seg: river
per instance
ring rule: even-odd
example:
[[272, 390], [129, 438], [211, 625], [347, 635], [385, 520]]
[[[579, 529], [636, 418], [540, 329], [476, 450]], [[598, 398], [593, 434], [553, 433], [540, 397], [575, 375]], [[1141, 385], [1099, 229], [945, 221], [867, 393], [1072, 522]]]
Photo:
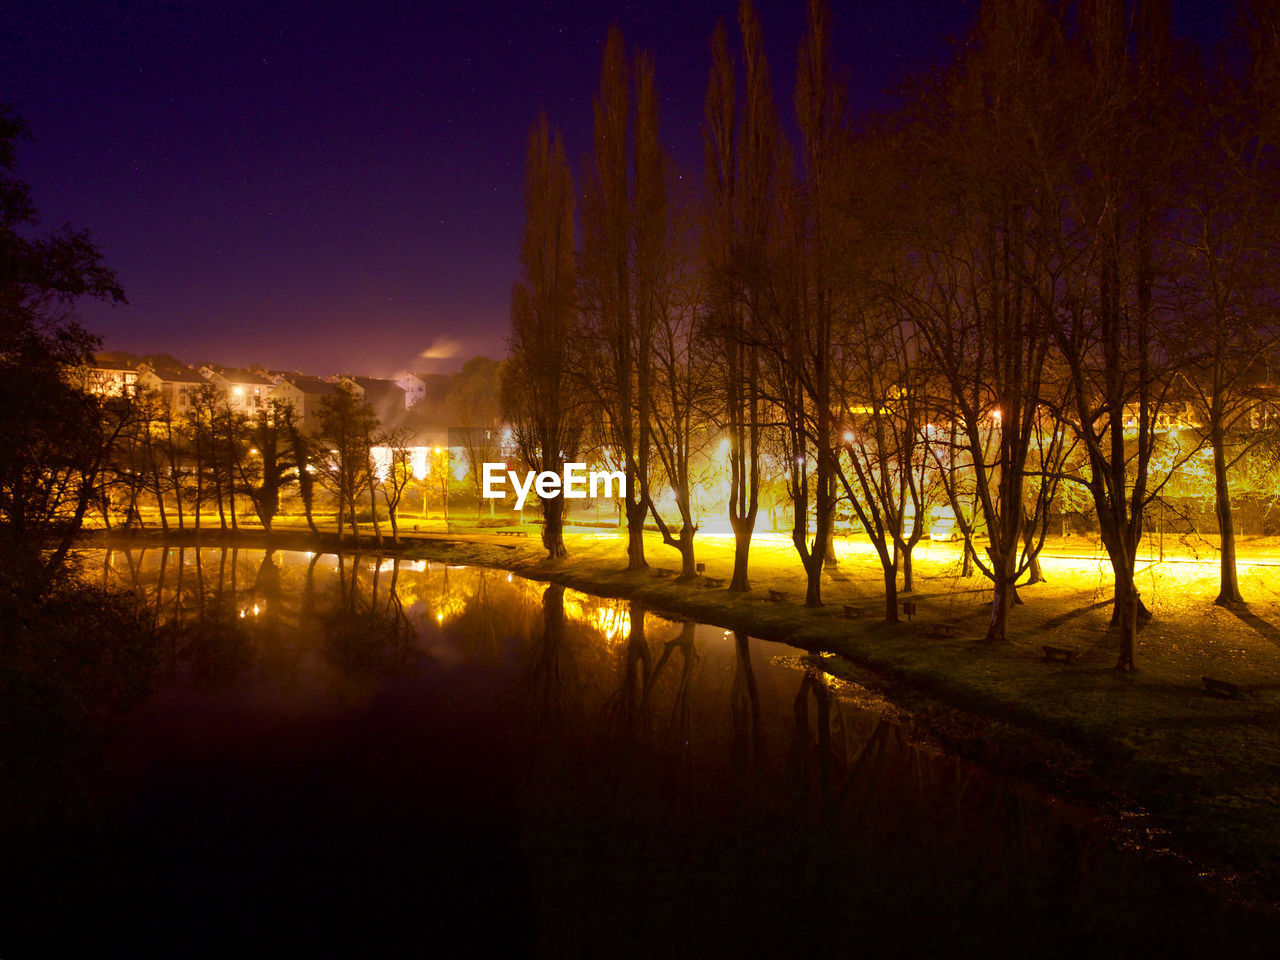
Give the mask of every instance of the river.
[[88, 755], [60, 787], [33, 791], [30, 802], [62, 813], [33, 815], [7, 874], [27, 877], [3, 956], [414, 956], [418, 955], [569, 956], [761, 955], [1016, 956], [1189, 955], [1206, 948], [1246, 951], [1275, 933], [1267, 918], [1204, 893], [1192, 874], [1136, 850], [1114, 815], [1064, 801], [950, 755], [924, 739], [901, 710], [825, 673], [821, 656], [495, 570], [370, 556], [159, 547], [89, 552], [83, 562], [91, 579], [137, 595], [160, 634], [144, 695], [124, 714], [102, 718]]

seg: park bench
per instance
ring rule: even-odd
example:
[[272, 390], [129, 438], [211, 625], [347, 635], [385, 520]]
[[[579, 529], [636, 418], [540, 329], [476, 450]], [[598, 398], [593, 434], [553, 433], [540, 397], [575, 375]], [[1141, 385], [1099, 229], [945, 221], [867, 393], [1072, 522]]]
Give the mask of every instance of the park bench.
[[922, 633], [930, 639], [947, 639], [951, 638], [955, 635], [957, 628], [956, 624], [946, 623], [934, 623], [923, 629]]
[[714, 588], [723, 587], [725, 583], [724, 578], [718, 578], [706, 577], [704, 580], [704, 586], [708, 588]]
[[855, 619], [863, 617], [863, 608], [853, 604], [843, 604], [843, 614], [846, 619]]
[[527, 537], [528, 535], [526, 531], [518, 530], [497, 530], [497, 534], [501, 536], [516, 537]]
[[1070, 664], [1079, 652], [1076, 650], [1050, 645], [1044, 645], [1043, 648], [1044, 655], [1042, 659], [1046, 662], [1059, 662]]
[[656, 568], [651, 573], [651, 577], [655, 579], [662, 579], [670, 576], [675, 572], [666, 568]]
[[788, 598], [788, 594], [784, 591], [773, 589], [768, 590], [768, 598], [770, 602], [785, 602]]
[[1224, 698], [1237, 699], [1243, 694], [1243, 688], [1238, 684], [1227, 681], [1204, 676], [1202, 682], [1207, 693]]

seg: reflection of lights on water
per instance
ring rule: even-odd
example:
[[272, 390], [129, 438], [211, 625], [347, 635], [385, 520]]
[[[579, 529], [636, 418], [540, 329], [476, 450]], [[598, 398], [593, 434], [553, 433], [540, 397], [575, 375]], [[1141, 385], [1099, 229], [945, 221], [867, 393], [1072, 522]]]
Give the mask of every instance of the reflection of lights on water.
[[602, 606], [595, 609], [590, 621], [609, 641], [616, 641], [630, 633], [631, 621], [629, 610], [621, 606]]

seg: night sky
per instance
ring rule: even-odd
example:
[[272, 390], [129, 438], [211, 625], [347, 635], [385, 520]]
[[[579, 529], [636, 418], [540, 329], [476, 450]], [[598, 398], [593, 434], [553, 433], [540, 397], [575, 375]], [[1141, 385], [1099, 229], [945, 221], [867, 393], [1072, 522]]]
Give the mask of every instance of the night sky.
[[[655, 53], [663, 136], [676, 161], [695, 176], [701, 173], [700, 126], [712, 28], [718, 18], [734, 21], [736, 0], [635, 4], [598, 2], [457, 3], [98, 2], [8, 0], [0, 13], [0, 99], [26, 121], [32, 138], [19, 148], [19, 176], [31, 184], [46, 228], [68, 223], [89, 229], [126, 289], [128, 307], [81, 306], [81, 317], [109, 349], [174, 353], [183, 360], [389, 375], [400, 369], [448, 370], [478, 351], [501, 356], [522, 220], [521, 187], [525, 136], [540, 109], [564, 132], [575, 173], [590, 145], [591, 108], [605, 31], [616, 22], [630, 43]], [[835, 57], [851, 79], [850, 101], [859, 112], [892, 106], [892, 90], [904, 76], [943, 58], [969, 22], [973, 3], [919, 0], [832, 2]], [[795, 46], [804, 30], [804, 0], [758, 2], [780, 104], [790, 105]], [[1216, 39], [1229, 2], [1174, 0], [1179, 34]]]

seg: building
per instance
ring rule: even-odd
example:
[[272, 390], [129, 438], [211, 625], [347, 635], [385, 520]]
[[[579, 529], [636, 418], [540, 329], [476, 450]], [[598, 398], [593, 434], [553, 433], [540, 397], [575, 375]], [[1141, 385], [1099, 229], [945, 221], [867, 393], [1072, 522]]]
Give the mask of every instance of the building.
[[171, 356], [165, 354], [145, 357], [137, 366], [139, 390], [156, 393], [162, 397], [174, 414], [185, 415], [191, 411], [195, 393], [209, 381], [190, 366], [182, 364]]
[[207, 380], [223, 391], [232, 410], [247, 416], [252, 416], [266, 407], [268, 397], [276, 387], [272, 380], [264, 375], [250, 370], [204, 364], [198, 370]]
[[288, 404], [293, 408], [299, 426], [306, 431], [313, 431], [318, 427], [322, 401], [324, 397], [335, 394], [340, 388], [338, 383], [317, 377], [295, 373], [276, 375], [276, 384], [269, 395], [271, 400], [278, 400]]
[[368, 377], [344, 375], [337, 379], [368, 403], [384, 428], [394, 428], [400, 425], [409, 406], [407, 392], [395, 381]]
[[75, 382], [90, 394], [105, 397], [135, 396], [138, 389], [138, 357], [125, 352], [97, 353], [92, 364], [77, 368], [74, 375]]

